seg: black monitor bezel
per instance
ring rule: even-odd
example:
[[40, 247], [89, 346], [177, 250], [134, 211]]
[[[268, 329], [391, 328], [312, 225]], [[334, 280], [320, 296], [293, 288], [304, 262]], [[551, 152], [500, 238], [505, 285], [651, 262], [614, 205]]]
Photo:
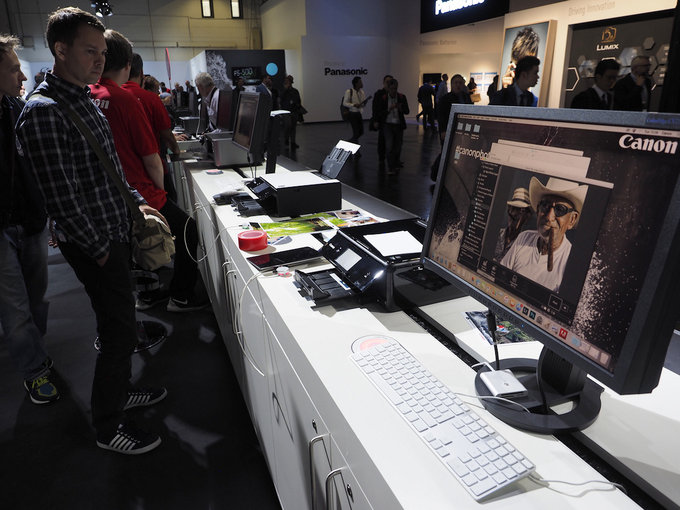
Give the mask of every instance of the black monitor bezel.
[[[239, 94], [238, 101], [234, 116], [232, 143], [251, 154], [255, 161], [260, 161], [264, 158], [265, 145], [265, 141], [271, 109], [271, 100], [257, 92], [250, 92], [244, 91]], [[243, 99], [250, 101], [254, 100], [256, 104], [255, 113], [255, 117], [247, 144], [243, 142], [238, 129], [241, 117], [240, 116]]]
[[[680, 178], [677, 182], [669, 208], [666, 213], [652, 257], [651, 263], [632, 316], [631, 324], [622, 345], [620, 356], [614, 372], [609, 371], [558, 341], [519, 314], [497, 304], [489, 297], [470, 284], [460, 279], [437, 263], [428, 258], [434, 223], [431, 218], [436, 217], [443, 186], [442, 172], [449, 166], [453, 135], [451, 127], [456, 125], [455, 119], [458, 114], [483, 115], [600, 125], [623, 126], [680, 131], [680, 115], [667, 114], [611, 111], [604, 114], [598, 111], [493, 106], [453, 105], [450, 115], [436, 184], [421, 257], [424, 266], [475, 298], [499, 316], [520, 323], [527, 333], [570, 362], [588, 372], [591, 376], [618, 393], [623, 394], [647, 393], [657, 386], [680, 306], [680, 299], [672, 287], [680, 280], [680, 263], [670, 263], [680, 259]], [[657, 340], [644, 342], [643, 338]]]

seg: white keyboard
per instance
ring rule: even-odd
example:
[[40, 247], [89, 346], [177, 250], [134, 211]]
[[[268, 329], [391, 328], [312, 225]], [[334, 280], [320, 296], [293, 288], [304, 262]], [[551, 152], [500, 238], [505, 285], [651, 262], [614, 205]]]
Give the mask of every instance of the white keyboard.
[[396, 340], [384, 336], [358, 339], [354, 344], [352, 358], [357, 365], [392, 404], [448, 469], [477, 501], [533, 472], [536, 467], [426, 369]]

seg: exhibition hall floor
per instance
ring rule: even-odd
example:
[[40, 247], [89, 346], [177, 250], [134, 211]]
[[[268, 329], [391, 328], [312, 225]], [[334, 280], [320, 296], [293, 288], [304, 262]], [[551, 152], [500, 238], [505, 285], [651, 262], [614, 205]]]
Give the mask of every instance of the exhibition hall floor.
[[[163, 443], [156, 451], [137, 457], [128, 457], [97, 449], [90, 421], [90, 392], [96, 354], [93, 345], [96, 325], [86, 294], [58, 251], [50, 249], [48, 298], [50, 305], [47, 344], [55, 363], [56, 380], [63, 397], [54, 404], [38, 406], [30, 402], [5, 348], [0, 349], [0, 475], [3, 490], [1, 507], [6, 509], [97, 510], [202, 510], [278, 509], [277, 498], [215, 321], [210, 311], [171, 315], [161, 306], [138, 315], [138, 319], [152, 319], [162, 322], [170, 332], [167, 339], [157, 347], [132, 356], [135, 383], [168, 387], [168, 397], [155, 406], [131, 411], [132, 419], [161, 433]], [[430, 167], [440, 150], [437, 134], [411, 123], [405, 133], [403, 156], [404, 169], [396, 177], [377, 171], [377, 133], [367, 131], [360, 140], [362, 157], [343, 170], [339, 180], [426, 218], [434, 187], [430, 177]], [[299, 125], [297, 141], [300, 147], [292, 157], [307, 166], [319, 169], [325, 156], [339, 139], [350, 138], [349, 125], [340, 123]], [[677, 334], [669, 352], [667, 365], [676, 371], [680, 365], [680, 349]], [[162, 277], [167, 281], [169, 270], [164, 270]]]

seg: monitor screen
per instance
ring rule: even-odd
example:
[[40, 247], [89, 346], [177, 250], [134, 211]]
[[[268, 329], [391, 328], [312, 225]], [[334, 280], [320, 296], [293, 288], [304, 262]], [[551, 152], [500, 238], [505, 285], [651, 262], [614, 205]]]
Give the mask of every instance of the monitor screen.
[[254, 156], [254, 161], [262, 161], [264, 150], [265, 137], [268, 127], [269, 116], [271, 109], [271, 102], [266, 100], [262, 100], [259, 93], [244, 92], [239, 93], [238, 104], [236, 110], [234, 124], [233, 143], [247, 151]]
[[680, 116], [621, 112], [596, 112], [528, 108], [453, 106], [423, 252], [424, 265], [464, 289], [495, 313], [521, 327], [544, 346], [619, 393], [647, 393], [657, 386], [680, 303], [671, 282], [678, 282], [680, 195], [678, 176], [680, 172]]
[[233, 126], [234, 118], [232, 110], [232, 90], [219, 89], [218, 107], [216, 118], [217, 128], [223, 131], [233, 131]]

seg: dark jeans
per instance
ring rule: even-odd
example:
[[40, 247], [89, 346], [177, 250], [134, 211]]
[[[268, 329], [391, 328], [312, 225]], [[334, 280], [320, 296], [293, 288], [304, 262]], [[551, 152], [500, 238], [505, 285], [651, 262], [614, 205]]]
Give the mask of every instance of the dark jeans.
[[352, 129], [352, 138], [348, 141], [354, 143], [358, 143], [359, 137], [363, 135], [364, 131], [362, 114], [359, 112], [349, 112], [349, 116], [348, 119]]
[[379, 166], [383, 166], [386, 155], [385, 138], [384, 130], [382, 124], [378, 127], [378, 150]]
[[403, 130], [400, 124], [395, 124], [385, 123], [383, 127], [385, 142], [386, 153], [388, 162], [388, 170], [396, 170], [399, 168], [400, 158], [403, 141]]
[[284, 126], [284, 142], [287, 146], [287, 144], [296, 144], [296, 130], [297, 120], [291, 115], [285, 117]]
[[429, 109], [424, 108], [422, 111], [423, 123], [423, 127], [427, 127], [428, 123], [434, 130], [435, 126], [435, 120], [434, 109], [430, 107]]
[[[197, 227], [194, 219], [190, 217], [169, 198], [166, 203], [159, 211], [167, 220], [172, 233], [175, 237], [175, 246], [174, 271], [170, 286], [170, 295], [174, 298], [184, 299], [192, 296], [197, 279], [197, 268], [196, 257], [198, 240]], [[186, 232], [186, 243], [185, 240], [185, 230]]]
[[123, 406], [126, 399], [131, 375], [131, 356], [138, 342], [135, 309], [129, 262], [130, 258], [130, 244], [111, 241], [110, 246], [109, 258], [102, 268], [91, 258], [83, 253], [78, 246], [73, 243], [60, 242], [59, 247], [63, 255], [85, 288], [96, 316], [97, 330], [100, 340], [101, 348], [97, 357], [91, 397], [93, 424], [99, 436], [105, 439], [114, 434], [117, 427], [124, 417]]

